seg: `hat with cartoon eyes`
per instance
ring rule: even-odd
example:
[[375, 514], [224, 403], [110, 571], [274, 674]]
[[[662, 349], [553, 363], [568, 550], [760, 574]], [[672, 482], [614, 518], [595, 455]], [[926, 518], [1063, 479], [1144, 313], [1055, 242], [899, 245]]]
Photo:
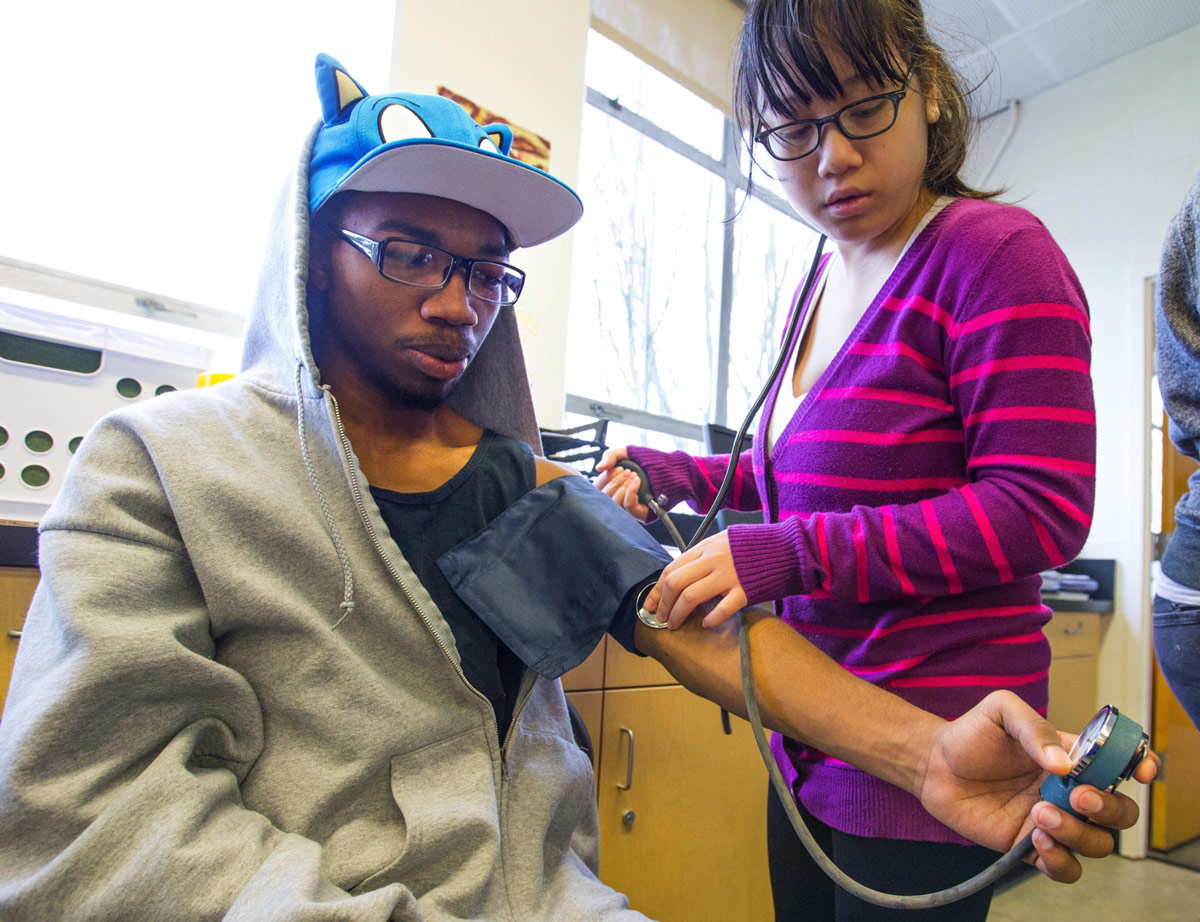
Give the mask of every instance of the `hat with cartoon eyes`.
[[540, 244], [568, 230], [582, 216], [582, 202], [571, 188], [545, 172], [509, 156], [513, 135], [507, 124], [477, 125], [460, 105], [440, 96], [401, 93], [369, 96], [335, 59], [321, 53], [316, 59], [316, 79], [324, 120], [315, 140], [310, 165], [310, 209], [314, 214], [333, 194], [344, 191], [420, 193], [455, 200], [490, 214], [503, 224], [518, 247]]

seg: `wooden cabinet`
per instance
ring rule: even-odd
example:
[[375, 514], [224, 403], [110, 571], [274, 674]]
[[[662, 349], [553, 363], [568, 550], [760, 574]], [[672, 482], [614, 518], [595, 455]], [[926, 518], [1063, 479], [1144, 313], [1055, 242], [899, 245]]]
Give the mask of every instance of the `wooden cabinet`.
[[1047, 717], [1057, 729], [1079, 733], [1098, 710], [1098, 659], [1102, 614], [1095, 612], [1074, 612], [1058, 611], [1043, 629], [1050, 643], [1052, 657], [1049, 678], [1049, 705]]
[[563, 678], [564, 686], [591, 731], [597, 767], [601, 879], [627, 895], [633, 908], [660, 922], [728, 922], [735, 919], [768, 922], [773, 918], [766, 854], [765, 809], [768, 779], [748, 724], [734, 715], [728, 718], [729, 733], [718, 706], [685, 690], [654, 660], [633, 656], [608, 639], [589, 660]]
[[39, 580], [39, 571], [33, 568], [0, 566], [0, 642], [3, 646], [0, 655], [0, 709], [2, 709], [7, 693], [19, 640], [19, 634], [23, 627], [25, 617]]

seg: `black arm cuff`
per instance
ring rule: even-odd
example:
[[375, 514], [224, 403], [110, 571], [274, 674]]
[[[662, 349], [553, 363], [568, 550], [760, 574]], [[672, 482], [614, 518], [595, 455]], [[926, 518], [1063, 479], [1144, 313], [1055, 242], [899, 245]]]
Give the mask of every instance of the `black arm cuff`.
[[582, 477], [560, 477], [540, 486], [504, 511], [482, 531], [438, 558], [438, 565], [457, 594], [525, 664], [547, 678], [556, 678], [584, 660], [608, 631], [632, 653], [637, 593], [670, 561], [670, 556], [636, 521]]

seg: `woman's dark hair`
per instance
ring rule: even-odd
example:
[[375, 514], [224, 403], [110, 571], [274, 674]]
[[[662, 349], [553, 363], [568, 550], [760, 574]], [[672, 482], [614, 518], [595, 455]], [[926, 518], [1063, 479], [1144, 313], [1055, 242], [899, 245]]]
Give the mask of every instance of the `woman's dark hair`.
[[971, 128], [970, 114], [961, 78], [949, 65], [941, 48], [930, 38], [920, 0], [751, 0], [742, 28], [735, 64], [734, 107], [737, 125], [752, 147], [766, 109], [785, 114], [796, 104], [810, 105], [814, 96], [834, 101], [844, 90], [821, 43], [830, 43], [846, 55], [858, 76], [875, 85], [900, 84], [909, 70], [921, 85], [933, 84], [940, 118], [928, 128], [928, 151], [924, 182], [936, 194], [988, 199], [999, 193], [974, 190], [958, 176], [966, 157]]

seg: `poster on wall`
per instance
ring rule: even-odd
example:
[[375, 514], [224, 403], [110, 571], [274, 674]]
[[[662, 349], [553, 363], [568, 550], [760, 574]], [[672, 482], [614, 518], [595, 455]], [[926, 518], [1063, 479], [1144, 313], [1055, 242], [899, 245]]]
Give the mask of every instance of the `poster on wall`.
[[549, 172], [550, 142], [547, 138], [517, 124], [497, 113], [443, 86], [439, 86], [437, 90], [438, 95], [452, 100], [464, 108], [476, 122], [482, 125], [497, 123], [509, 126], [513, 133], [513, 144], [510, 152], [513, 157], [525, 163]]

